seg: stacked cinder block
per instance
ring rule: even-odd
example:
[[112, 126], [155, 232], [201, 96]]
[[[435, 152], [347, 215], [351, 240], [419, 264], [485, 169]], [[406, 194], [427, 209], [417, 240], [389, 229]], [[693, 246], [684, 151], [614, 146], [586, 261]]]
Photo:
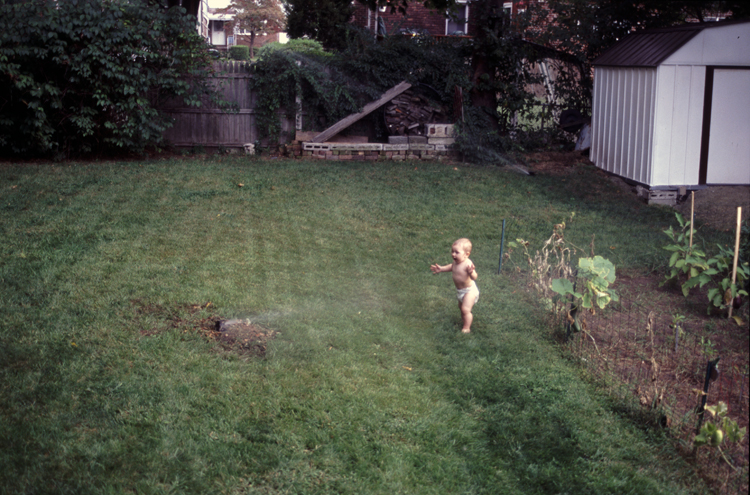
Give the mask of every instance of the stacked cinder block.
[[453, 125], [447, 124], [426, 124], [428, 136], [390, 136], [388, 144], [378, 143], [318, 143], [306, 142], [302, 143], [302, 156], [306, 157], [329, 160], [421, 160], [438, 160], [455, 157], [450, 147], [455, 141], [453, 134]]

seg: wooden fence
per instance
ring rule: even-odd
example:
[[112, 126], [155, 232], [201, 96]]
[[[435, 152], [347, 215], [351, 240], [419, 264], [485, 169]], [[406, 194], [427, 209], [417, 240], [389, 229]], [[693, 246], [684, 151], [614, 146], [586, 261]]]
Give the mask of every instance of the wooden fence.
[[[164, 133], [165, 139], [174, 147], [233, 148], [241, 148], [247, 143], [253, 143], [260, 139], [255, 120], [255, 95], [250, 92], [248, 83], [252, 77], [249, 64], [242, 62], [222, 61], [213, 63], [217, 73], [213, 83], [224, 100], [236, 104], [238, 109], [229, 111], [223, 110], [213, 103], [205, 99], [200, 107], [186, 107], [179, 102], [166, 102], [160, 105], [160, 109], [174, 120], [174, 125]], [[292, 141], [295, 130], [295, 122], [280, 114], [282, 132], [280, 138], [281, 143]]]

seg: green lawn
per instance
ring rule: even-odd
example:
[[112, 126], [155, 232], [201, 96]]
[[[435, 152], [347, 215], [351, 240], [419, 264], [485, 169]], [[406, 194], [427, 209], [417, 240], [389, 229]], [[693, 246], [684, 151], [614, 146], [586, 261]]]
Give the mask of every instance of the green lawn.
[[[594, 233], [597, 251], [619, 265], [641, 270], [664, 263], [662, 232], [674, 216], [664, 208], [649, 208], [621, 194], [589, 166], [567, 177], [523, 176], [497, 168], [472, 168], [440, 163], [336, 163], [201, 157], [170, 161], [0, 165], [0, 493], [142, 493], [546, 494], [703, 493], [705, 488], [660, 435], [640, 425], [595, 391], [555, 346], [539, 308], [526, 293], [510, 261], [497, 276], [502, 220], [507, 218], [506, 242], [519, 236], [537, 243], [548, 237], [554, 224], [566, 219], [568, 239], [587, 248]], [[460, 335], [460, 319], [450, 275], [432, 276], [428, 265], [448, 262], [451, 242], [464, 235], [473, 241], [481, 294], [471, 335]], [[228, 352], [197, 329], [199, 319], [242, 317], [278, 333], [264, 359]], [[192, 315], [189, 306], [212, 304]]]

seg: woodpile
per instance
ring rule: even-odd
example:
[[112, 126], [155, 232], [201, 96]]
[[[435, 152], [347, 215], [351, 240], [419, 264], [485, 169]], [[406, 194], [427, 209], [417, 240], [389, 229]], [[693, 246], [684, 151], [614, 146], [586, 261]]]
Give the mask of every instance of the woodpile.
[[410, 90], [408, 90], [390, 101], [385, 108], [385, 120], [386, 126], [390, 135], [424, 135], [425, 124], [440, 122], [446, 122], [446, 116], [442, 108], [432, 103], [426, 98], [419, 95]]

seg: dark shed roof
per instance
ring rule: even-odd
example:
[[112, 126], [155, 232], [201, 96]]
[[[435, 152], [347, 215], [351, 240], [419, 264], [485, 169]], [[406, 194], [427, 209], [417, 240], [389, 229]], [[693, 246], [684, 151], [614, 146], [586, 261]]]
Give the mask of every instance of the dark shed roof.
[[700, 23], [691, 23], [674, 27], [632, 32], [603, 53], [591, 63], [596, 66], [655, 67], [680, 48], [704, 29], [746, 22], [748, 20]]

